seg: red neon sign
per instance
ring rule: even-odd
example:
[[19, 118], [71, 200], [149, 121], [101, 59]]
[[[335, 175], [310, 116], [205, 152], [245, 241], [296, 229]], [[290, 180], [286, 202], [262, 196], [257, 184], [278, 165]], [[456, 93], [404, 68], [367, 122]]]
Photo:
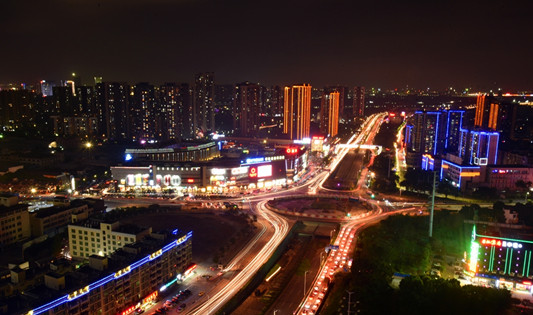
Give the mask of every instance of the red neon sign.
[[120, 314], [124, 315], [127, 315], [133, 313], [135, 310], [135, 306], [131, 306], [131, 307], [127, 309]]
[[324, 140], [324, 136], [313, 136], [313, 138], [311, 139], [316, 140]]
[[187, 183], [194, 183], [194, 179], [187, 179]]
[[156, 299], [156, 298], [158, 294], [158, 293], [159, 292], [155, 291], [143, 299], [143, 304], [150, 302]]
[[259, 175], [257, 173], [257, 169], [256, 167], [252, 167], [250, 168], [249, 177], [254, 178], [255, 178]]
[[500, 240], [492, 239], [482, 238], [480, 241], [480, 242], [482, 245], [493, 246], [501, 247], [502, 245], [502, 241]]
[[286, 151], [287, 154], [294, 154], [298, 152], [298, 149], [296, 148], [287, 148]]
[[197, 268], [197, 264], [192, 264], [184, 273], [185, 277], [186, 276], [196, 269]]

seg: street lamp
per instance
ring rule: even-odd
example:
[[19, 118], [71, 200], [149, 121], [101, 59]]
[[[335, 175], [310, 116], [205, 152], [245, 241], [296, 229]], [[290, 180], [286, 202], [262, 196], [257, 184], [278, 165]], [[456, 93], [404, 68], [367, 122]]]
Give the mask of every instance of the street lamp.
[[346, 292], [347, 292], [349, 296], [348, 301], [348, 306], [347, 315], [351, 314], [350, 313], [351, 301], [351, 295], [355, 292], [351, 292], [346, 290]]
[[92, 147], [92, 143], [88, 141], [84, 144], [87, 149], [90, 149]]
[[303, 295], [305, 299], [306, 287], [306, 276], [309, 271], [308, 269], [307, 271], [305, 271], [304, 276], [304, 280]]
[[278, 311], [279, 312], [281, 310], [277, 309], [275, 310], [274, 310], [273, 314], [276, 315]]

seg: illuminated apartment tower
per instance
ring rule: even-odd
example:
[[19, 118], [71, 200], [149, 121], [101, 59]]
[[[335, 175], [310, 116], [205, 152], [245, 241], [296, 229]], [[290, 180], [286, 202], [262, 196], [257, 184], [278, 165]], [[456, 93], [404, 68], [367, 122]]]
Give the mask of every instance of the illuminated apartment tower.
[[353, 115], [356, 117], [364, 117], [365, 113], [365, 88], [363, 87], [356, 87], [354, 88], [353, 101]]
[[496, 130], [498, 125], [499, 103], [492, 95], [478, 94], [476, 104], [475, 116], [474, 125], [476, 127], [487, 128], [491, 129]]
[[199, 130], [205, 133], [208, 131], [215, 132], [214, 99], [214, 73], [210, 72], [197, 74], [195, 78], [194, 93], [194, 129], [196, 133]]
[[95, 87], [95, 101], [96, 117], [98, 117], [98, 129], [103, 138], [106, 138], [112, 140], [125, 140], [129, 138], [130, 134], [130, 126], [129, 119], [130, 117], [129, 102], [130, 87], [125, 83], [116, 83], [109, 82], [105, 83], [98, 83]]
[[339, 113], [340, 93], [336, 91], [330, 93], [324, 92], [322, 100], [321, 112], [320, 129], [323, 134], [327, 134], [331, 137], [335, 137], [338, 133]]
[[134, 139], [159, 139], [158, 126], [160, 112], [157, 105], [154, 86], [144, 82], [135, 85], [132, 89], [131, 118], [132, 116], [132, 135]]
[[233, 109], [234, 127], [241, 136], [251, 137], [256, 136], [260, 125], [260, 117], [262, 109], [262, 98], [264, 89], [261, 85], [246, 82], [235, 85], [235, 89], [234, 104]]
[[300, 140], [309, 137], [310, 129], [311, 95], [311, 85], [307, 84], [300, 85], [295, 85], [291, 87], [285, 87], [284, 92], [284, 117], [283, 132], [289, 135], [289, 139], [294, 140]]
[[166, 84], [160, 86], [159, 93], [159, 102], [160, 114], [161, 138], [164, 140], [175, 139], [192, 138], [194, 134], [192, 127], [192, 115], [191, 94], [190, 89], [188, 84], [165, 83]]

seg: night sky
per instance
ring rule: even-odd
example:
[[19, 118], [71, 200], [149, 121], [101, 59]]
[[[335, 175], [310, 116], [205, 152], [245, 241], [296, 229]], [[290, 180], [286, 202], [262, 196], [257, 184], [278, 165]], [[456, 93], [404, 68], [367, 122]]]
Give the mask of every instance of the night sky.
[[329, 84], [360, 85], [387, 88], [400, 88], [404, 86], [442, 88], [449, 86], [533, 90], [533, 1], [364, 1], [335, 0], [319, 1], [242, 1], [224, 0], [210, 1], [176, 0], [38, 0], [32, 1], [2, 0], [0, 4], [0, 82], [32, 82], [42, 79], [57, 80], [69, 78], [71, 71], [79, 74], [85, 83], [92, 84], [92, 77], [99, 74], [109, 81], [191, 82], [196, 72], [214, 71], [216, 83], [233, 83], [247, 80], [264, 84], [284, 84], [307, 82], [319, 87]]

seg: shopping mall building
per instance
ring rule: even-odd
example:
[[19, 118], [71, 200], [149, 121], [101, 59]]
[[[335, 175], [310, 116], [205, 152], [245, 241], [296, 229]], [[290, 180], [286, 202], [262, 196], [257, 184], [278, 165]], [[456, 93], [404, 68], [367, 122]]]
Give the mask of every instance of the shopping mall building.
[[229, 192], [233, 190], [269, 188], [275, 186], [289, 184], [299, 179], [308, 166], [308, 152], [305, 146], [286, 145], [252, 155], [242, 155], [238, 158], [232, 158], [221, 156], [220, 145], [214, 142], [198, 144], [176, 145], [162, 148], [126, 149], [124, 165], [111, 167], [112, 176], [117, 183], [118, 191], [143, 190], [165, 191], [170, 189], [188, 193], [197, 192], [215, 192], [220, 193]]

